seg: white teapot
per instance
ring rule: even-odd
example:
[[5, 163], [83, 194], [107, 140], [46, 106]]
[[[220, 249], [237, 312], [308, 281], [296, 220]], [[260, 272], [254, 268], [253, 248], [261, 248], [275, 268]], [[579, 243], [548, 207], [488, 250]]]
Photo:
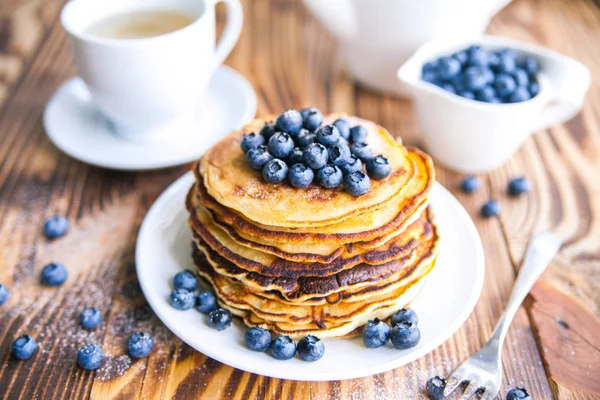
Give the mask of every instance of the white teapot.
[[378, 90], [406, 95], [396, 77], [396, 71], [421, 45], [436, 37], [442, 37], [448, 34], [464, 36], [478, 36], [485, 30], [492, 16], [510, 2], [509, 0], [327, 0], [303, 0], [306, 5], [339, 42], [343, 58], [350, 72], [359, 82]]

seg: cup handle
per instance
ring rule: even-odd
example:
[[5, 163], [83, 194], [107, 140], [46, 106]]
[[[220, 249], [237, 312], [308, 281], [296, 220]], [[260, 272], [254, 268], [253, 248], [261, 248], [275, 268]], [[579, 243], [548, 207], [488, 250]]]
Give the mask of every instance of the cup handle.
[[227, 10], [227, 21], [223, 32], [216, 46], [215, 53], [215, 68], [224, 62], [225, 58], [229, 55], [239, 38], [243, 23], [243, 9], [239, 0], [213, 0], [213, 6], [220, 2], [225, 3]]
[[572, 59], [565, 59], [561, 60], [552, 58], [546, 58], [544, 68], [547, 80], [547, 85], [551, 92], [549, 98], [542, 107], [538, 125], [536, 131], [548, 129], [552, 126], [568, 121], [580, 111], [586, 94], [591, 83], [591, 76], [589, 71], [584, 65], [577, 61]]

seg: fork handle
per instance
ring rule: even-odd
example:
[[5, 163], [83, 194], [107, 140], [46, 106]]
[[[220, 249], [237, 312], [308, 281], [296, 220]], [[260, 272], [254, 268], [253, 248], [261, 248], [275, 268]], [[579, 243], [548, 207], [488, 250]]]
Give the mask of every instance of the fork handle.
[[499, 353], [506, 336], [509, 326], [521, 304], [537, 280], [547, 267], [554, 256], [558, 251], [560, 247], [560, 241], [556, 236], [549, 232], [544, 232], [533, 235], [527, 250], [524, 261], [520, 270], [505, 310], [498, 322], [488, 344], [497, 346]]

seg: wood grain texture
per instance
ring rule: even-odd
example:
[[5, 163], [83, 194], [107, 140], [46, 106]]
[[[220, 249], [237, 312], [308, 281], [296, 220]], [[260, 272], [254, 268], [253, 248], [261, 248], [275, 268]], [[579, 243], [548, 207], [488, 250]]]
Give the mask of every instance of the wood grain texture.
[[[477, 308], [462, 328], [445, 345], [405, 367], [363, 379], [329, 382], [293, 382], [253, 375], [225, 366], [195, 351], [174, 337], [149, 309], [137, 283], [134, 265], [134, 247], [137, 229], [151, 203], [169, 183], [186, 171], [186, 167], [141, 173], [109, 171], [82, 164], [59, 152], [45, 137], [40, 119], [45, 103], [60, 84], [73, 74], [66, 38], [56, 19], [63, 1], [3, 0], [0, 4], [0, 236], [0, 282], [10, 286], [12, 297], [0, 310], [0, 399], [358, 399], [425, 399], [424, 386], [430, 375], [445, 375], [486, 341], [503, 309], [531, 232], [548, 228], [559, 233], [566, 244], [513, 322], [505, 345], [503, 394], [514, 385], [526, 386], [535, 399], [600, 399], [597, 373], [600, 369], [600, 292], [600, 87], [599, 76], [600, 9], [590, 0], [516, 0], [491, 21], [489, 32], [538, 43], [579, 59], [591, 68], [594, 80], [582, 113], [570, 122], [533, 136], [506, 165], [482, 177], [485, 187], [471, 196], [456, 191], [462, 176], [438, 167], [438, 180], [452, 191], [473, 217], [483, 241], [487, 263], [485, 285]], [[258, 115], [311, 104], [327, 112], [343, 110], [376, 121], [411, 145], [421, 144], [410, 101], [376, 93], [357, 86], [344, 70], [333, 40], [296, 0], [246, 0], [243, 35], [227, 63], [247, 77], [258, 95]], [[149, 358], [134, 361], [125, 354], [125, 339], [136, 329], [153, 333], [157, 347]], [[85, 372], [74, 366], [78, 347], [87, 342], [102, 344], [108, 359], [97, 372]], [[41, 288], [38, 281], [40, 268], [50, 259], [65, 262], [71, 274], [66, 285], [58, 289]], [[15, 337], [26, 332], [37, 338], [42, 348], [33, 359], [20, 363], [10, 357], [10, 346]], [[40, 233], [45, 217], [55, 214], [68, 215], [73, 226], [67, 237], [49, 243]], [[83, 307], [94, 305], [102, 311], [105, 323], [94, 332], [80, 329], [77, 317]], [[534, 182], [533, 192], [515, 200], [505, 195], [508, 179], [524, 174]], [[479, 208], [490, 197], [499, 199], [504, 210], [500, 219], [484, 220], [478, 217]]]

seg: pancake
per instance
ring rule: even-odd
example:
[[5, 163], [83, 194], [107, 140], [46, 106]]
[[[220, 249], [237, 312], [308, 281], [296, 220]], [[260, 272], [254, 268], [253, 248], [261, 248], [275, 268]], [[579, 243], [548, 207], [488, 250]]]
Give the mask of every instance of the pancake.
[[[393, 137], [382, 127], [371, 122], [354, 117], [344, 117], [353, 125], [363, 125], [369, 132], [368, 144], [376, 154], [381, 154], [387, 158], [392, 168], [392, 173], [383, 180], [372, 180], [370, 191], [359, 197], [354, 197], [339, 189], [325, 189], [313, 184], [304, 189], [298, 189], [288, 185], [274, 185], [264, 182], [259, 171], [255, 171], [248, 167], [240, 143], [244, 133], [258, 132], [266, 121], [270, 121], [274, 118], [258, 119], [227, 136], [210, 149], [200, 160], [199, 171], [207, 191], [217, 202], [239, 213], [249, 220], [264, 225], [292, 228], [299, 228], [323, 226], [341, 222], [354, 216], [377, 210], [390, 201], [399, 198], [413, 175], [414, 166], [408, 155], [408, 150], [395, 141]], [[328, 115], [324, 120], [330, 123], [342, 115]]]

